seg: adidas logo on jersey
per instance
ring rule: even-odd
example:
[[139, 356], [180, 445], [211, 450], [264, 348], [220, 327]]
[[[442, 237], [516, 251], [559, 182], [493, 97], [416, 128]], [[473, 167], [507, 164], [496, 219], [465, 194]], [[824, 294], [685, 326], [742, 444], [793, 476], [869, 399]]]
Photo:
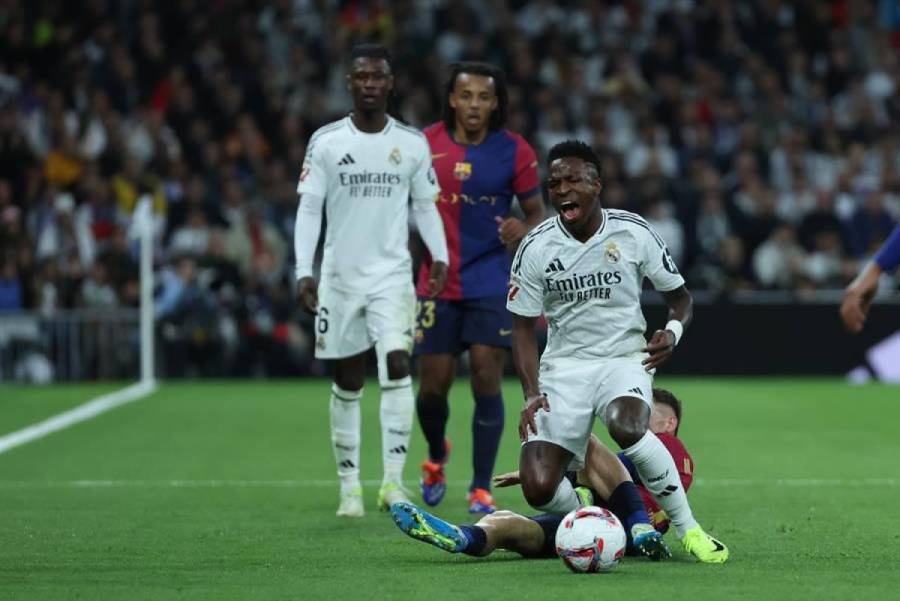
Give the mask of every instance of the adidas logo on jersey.
[[547, 268], [545, 269], [545, 273], [558, 272], [564, 271], [564, 267], [559, 258], [557, 258], [549, 264]]
[[344, 156], [337, 164], [340, 166], [355, 164], [355, 161], [349, 153], [348, 153], [344, 155]]

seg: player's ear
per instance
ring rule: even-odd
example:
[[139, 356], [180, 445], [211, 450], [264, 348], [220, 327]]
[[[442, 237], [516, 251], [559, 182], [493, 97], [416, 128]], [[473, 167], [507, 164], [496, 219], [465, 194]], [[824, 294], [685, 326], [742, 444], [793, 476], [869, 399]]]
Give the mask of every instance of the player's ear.
[[346, 85], [348, 92], [352, 92], [352, 74], [348, 72], [345, 76]]

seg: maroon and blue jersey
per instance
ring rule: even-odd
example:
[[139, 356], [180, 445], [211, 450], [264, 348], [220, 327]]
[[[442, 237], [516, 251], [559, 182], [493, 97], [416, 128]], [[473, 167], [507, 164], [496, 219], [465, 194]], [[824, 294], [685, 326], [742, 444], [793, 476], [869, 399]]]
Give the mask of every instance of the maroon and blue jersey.
[[[448, 277], [440, 299], [451, 300], [469, 299], [507, 294], [510, 257], [499, 237], [496, 217], [506, 218], [509, 214], [513, 196], [523, 199], [539, 191], [540, 183], [534, 150], [521, 136], [505, 129], [490, 132], [484, 141], [477, 145], [463, 145], [455, 142], [442, 121], [425, 129], [424, 133], [431, 148], [432, 160], [441, 188], [438, 207], [444, 226], [449, 254]], [[419, 273], [417, 291], [420, 296], [426, 296], [431, 259], [426, 250]]]

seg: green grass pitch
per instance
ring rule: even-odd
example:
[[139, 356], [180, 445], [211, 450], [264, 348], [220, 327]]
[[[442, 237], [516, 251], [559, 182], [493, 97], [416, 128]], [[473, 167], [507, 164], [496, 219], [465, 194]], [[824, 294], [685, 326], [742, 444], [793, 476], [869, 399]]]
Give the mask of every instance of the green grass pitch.
[[[328, 427], [327, 381], [166, 383], [153, 396], [0, 455], [0, 599], [31, 600], [80, 599], [213, 599], [217, 600], [500, 599], [877, 599], [896, 598], [900, 580], [900, 530], [897, 519], [900, 388], [875, 385], [852, 388], [837, 380], [687, 379], [660, 379], [686, 402], [681, 436], [696, 459], [697, 481], [689, 496], [699, 521], [730, 546], [732, 558], [725, 566], [700, 565], [687, 556], [671, 533], [667, 537], [676, 557], [665, 563], [629, 558], [610, 574], [572, 575], [559, 560], [528, 561], [502, 551], [485, 560], [447, 554], [402, 536], [387, 515], [375, 511], [376, 483], [381, 476], [377, 386], [370, 381], [363, 402], [363, 466], [367, 515], [358, 521], [336, 519], [337, 490]], [[24, 427], [114, 388], [113, 384], [41, 388], [0, 387], [0, 435]], [[469, 474], [471, 401], [464, 380], [454, 386], [449, 433], [454, 443], [447, 496], [437, 513], [453, 520], [468, 521], [464, 495]], [[516, 382], [506, 382], [507, 422], [497, 470], [515, 468], [518, 450], [515, 426], [521, 399]], [[417, 467], [426, 447], [416, 429], [405, 475], [417, 497]], [[528, 513], [518, 489], [497, 491], [499, 506]]]

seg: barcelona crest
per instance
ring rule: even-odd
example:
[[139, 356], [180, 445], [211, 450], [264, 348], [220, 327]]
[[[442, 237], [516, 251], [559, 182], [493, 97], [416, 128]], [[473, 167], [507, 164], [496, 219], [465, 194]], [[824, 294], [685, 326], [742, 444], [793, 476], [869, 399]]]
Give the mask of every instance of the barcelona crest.
[[464, 181], [468, 180], [471, 176], [472, 170], [472, 164], [467, 162], [457, 162], [454, 167], [453, 175], [457, 180]]

